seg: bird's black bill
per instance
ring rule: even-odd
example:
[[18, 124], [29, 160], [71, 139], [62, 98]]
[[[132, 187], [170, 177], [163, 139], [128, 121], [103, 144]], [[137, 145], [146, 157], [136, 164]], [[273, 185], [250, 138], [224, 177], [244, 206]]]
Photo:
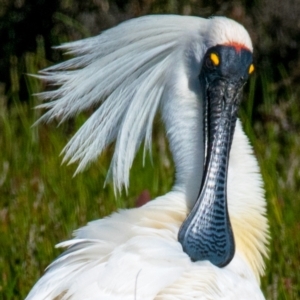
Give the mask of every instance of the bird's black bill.
[[[208, 260], [215, 265], [221, 267], [226, 266], [233, 258], [235, 251], [234, 237], [228, 212], [227, 197], [227, 175], [230, 150], [237, 118], [237, 112], [241, 100], [242, 90], [245, 80], [243, 79], [231, 81], [225, 76], [215, 76], [215, 68], [213, 72], [204, 68], [202, 82], [205, 87], [204, 114], [204, 146], [205, 150], [204, 171], [200, 192], [197, 200], [191, 212], [180, 228], [178, 239], [182, 245], [183, 249], [190, 257], [193, 261], [204, 260]], [[223, 54], [219, 54], [221, 58]]]

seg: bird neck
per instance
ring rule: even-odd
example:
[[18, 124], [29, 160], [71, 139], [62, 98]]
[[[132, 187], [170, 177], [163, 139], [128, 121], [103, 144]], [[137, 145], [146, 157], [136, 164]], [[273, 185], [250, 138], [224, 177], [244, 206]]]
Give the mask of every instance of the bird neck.
[[166, 129], [167, 135], [175, 166], [175, 180], [173, 190], [180, 191], [186, 196], [186, 203], [189, 209], [193, 208], [199, 193], [203, 171], [204, 152], [203, 141], [203, 133], [202, 108], [201, 101], [196, 98], [195, 94], [190, 91], [190, 97], [185, 96], [184, 98], [179, 95], [174, 94], [172, 100], [173, 101], [164, 101], [162, 109], [162, 114]]

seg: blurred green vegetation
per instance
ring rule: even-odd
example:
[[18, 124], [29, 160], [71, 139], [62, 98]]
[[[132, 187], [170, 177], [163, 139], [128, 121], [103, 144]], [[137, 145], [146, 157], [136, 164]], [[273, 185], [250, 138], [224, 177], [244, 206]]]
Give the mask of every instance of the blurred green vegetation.
[[[173, 167], [160, 121], [156, 120], [153, 150], [153, 166], [148, 156], [143, 169], [142, 150], [138, 153], [131, 175], [131, 184], [128, 194], [115, 198], [110, 184], [102, 188], [113, 149], [109, 149], [87, 171], [72, 178], [76, 166], [62, 166], [59, 154], [72, 134], [77, 130], [88, 116], [82, 115], [57, 129], [55, 124], [31, 127], [41, 112], [32, 109], [37, 105], [37, 99], [31, 95], [45, 88], [40, 82], [24, 73], [35, 74], [41, 69], [61, 59], [61, 55], [51, 50], [48, 46], [88, 36], [128, 18], [151, 12], [185, 13], [206, 16], [213, 14], [222, 14], [236, 19], [246, 25], [253, 38], [257, 55], [256, 73], [249, 82], [240, 115], [246, 132], [250, 139], [260, 164], [265, 183], [271, 232], [270, 258], [267, 262], [266, 274], [262, 279], [262, 287], [267, 299], [300, 299], [300, 233], [300, 196], [298, 192], [300, 185], [300, 112], [299, 105], [300, 87], [296, 84], [299, 77], [299, 56], [298, 49], [300, 26], [294, 19], [300, 9], [292, 0], [281, 6], [274, 0], [256, 1], [174, 1], [106, 1], [102, 0], [82, 3], [74, 0], [52, 2], [57, 6], [51, 12], [49, 35], [35, 30], [31, 46], [20, 51], [15, 51], [18, 46], [22, 47], [22, 37], [14, 47], [10, 38], [3, 47], [7, 52], [1, 52], [0, 97], [0, 191], [0, 299], [23, 299], [46, 267], [60, 252], [53, 245], [69, 238], [74, 230], [90, 221], [107, 215], [118, 208], [134, 207], [136, 199], [144, 189], [149, 189], [152, 198], [169, 190], [173, 181]], [[27, 9], [24, 1], [0, 1], [0, 38], [4, 36], [1, 30], [8, 28], [18, 37], [18, 33], [13, 24], [19, 23], [8, 18], [8, 14], [13, 14], [13, 20], [18, 20], [17, 16]], [[289, 18], [283, 23], [290, 10]]]

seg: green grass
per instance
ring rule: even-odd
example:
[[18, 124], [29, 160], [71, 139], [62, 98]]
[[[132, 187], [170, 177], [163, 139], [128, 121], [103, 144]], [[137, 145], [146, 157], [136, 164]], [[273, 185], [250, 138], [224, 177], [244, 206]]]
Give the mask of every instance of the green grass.
[[[115, 198], [110, 184], [103, 189], [103, 185], [111, 156], [112, 149], [108, 149], [101, 158], [84, 172], [73, 178], [76, 166], [61, 166], [62, 158], [58, 155], [70, 137], [85, 120], [85, 115], [56, 129], [56, 124], [42, 125], [37, 128], [30, 128], [40, 113], [32, 109], [36, 104], [34, 97], [22, 105], [15, 96], [14, 102], [8, 110], [5, 104], [5, 95], [0, 95], [0, 188], [1, 192], [0, 211], [0, 299], [23, 299], [46, 267], [60, 252], [54, 245], [71, 237], [73, 230], [84, 225], [89, 221], [103, 217], [120, 207], [134, 207], [136, 197], [145, 189], [149, 189], [152, 197], [165, 193], [172, 185], [174, 171], [160, 123], [156, 122], [157, 129], [154, 134], [153, 165], [147, 156], [145, 168], [142, 167], [143, 155], [142, 150], [138, 154], [131, 175], [131, 184], [128, 194]], [[300, 91], [287, 86], [280, 93], [265, 76], [261, 75], [251, 79], [247, 99], [240, 114], [246, 131], [251, 140], [260, 164], [265, 183], [271, 232], [272, 238], [270, 242], [270, 258], [267, 263], [266, 275], [262, 280], [262, 287], [267, 299], [300, 299], [300, 234], [300, 196], [298, 192], [300, 185], [300, 141], [299, 128], [300, 124], [298, 99]], [[47, 63], [41, 50], [36, 54], [29, 54], [24, 61], [27, 72], [33, 73]], [[258, 84], [263, 86], [262, 100], [258, 107], [253, 107], [255, 91]], [[28, 91], [36, 91], [42, 88], [38, 82], [32, 78], [27, 78]], [[263, 120], [254, 120], [253, 111], [259, 111]], [[12, 69], [12, 76], [17, 79], [19, 75]], [[17, 81], [13, 88], [18, 88]]]

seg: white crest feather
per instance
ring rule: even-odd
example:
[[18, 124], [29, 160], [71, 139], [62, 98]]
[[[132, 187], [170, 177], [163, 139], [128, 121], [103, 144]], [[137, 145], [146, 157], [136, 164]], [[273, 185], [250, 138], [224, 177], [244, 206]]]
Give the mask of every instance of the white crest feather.
[[123, 184], [127, 190], [129, 182], [129, 171], [136, 153], [145, 137], [145, 150], [151, 147], [152, 126], [153, 120], [163, 96], [165, 83], [170, 81], [171, 72], [167, 72], [176, 61], [173, 57], [184, 45], [187, 36], [196, 31], [202, 19], [191, 17], [171, 16], [149, 16], [128, 21], [97, 36], [83, 40], [65, 44], [56, 48], [66, 51], [76, 57], [42, 71], [38, 77], [51, 85], [60, 86], [56, 90], [44, 92], [38, 95], [41, 99], [50, 101], [37, 107], [49, 109], [37, 122], [50, 121], [56, 117], [62, 122], [83, 111], [92, 108], [96, 108], [93, 114], [69, 142], [63, 151], [65, 155], [64, 160], [72, 163], [76, 161], [80, 162], [76, 172], [82, 171], [88, 163], [96, 159], [107, 145], [116, 140], [116, 146], [109, 172], [114, 180], [114, 185], [117, 190], [121, 189]]

